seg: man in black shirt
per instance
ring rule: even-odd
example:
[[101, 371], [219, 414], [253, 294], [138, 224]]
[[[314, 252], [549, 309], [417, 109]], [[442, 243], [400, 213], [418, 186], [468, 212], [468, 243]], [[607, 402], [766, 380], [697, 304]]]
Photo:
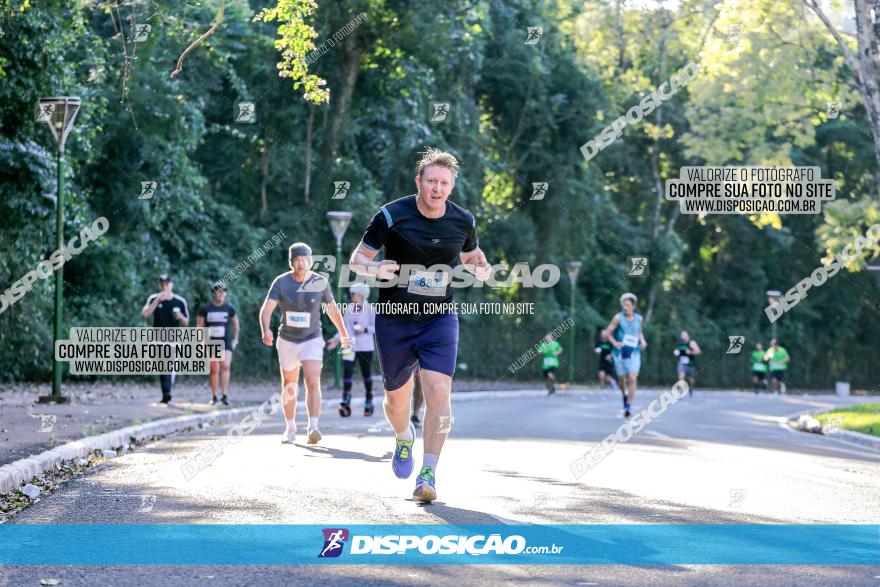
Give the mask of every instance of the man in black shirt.
[[[453, 188], [459, 162], [451, 154], [430, 148], [418, 163], [415, 181], [419, 193], [395, 200], [381, 207], [370, 223], [350, 261], [353, 270], [358, 274], [403, 281], [392, 287], [380, 287], [376, 320], [376, 345], [385, 387], [384, 413], [396, 436], [396, 445], [391, 468], [399, 478], [409, 478], [413, 469], [412, 449], [416, 431], [409, 418], [414, 371], [418, 365], [426, 407], [424, 426], [424, 459], [413, 496], [417, 501], [428, 502], [436, 500], [435, 473], [440, 453], [452, 423], [450, 396], [458, 345], [458, 315], [443, 310], [443, 305], [452, 301], [451, 268], [461, 263], [481, 281], [489, 277], [491, 269], [478, 245], [474, 215], [447, 199]], [[372, 260], [384, 246], [385, 261]]]
[[224, 355], [222, 361], [211, 361], [209, 379], [212, 395], [211, 405], [216, 405], [218, 401], [217, 394], [218, 380], [223, 393], [219, 401], [225, 406], [229, 406], [227, 394], [230, 380], [232, 354], [238, 343], [239, 335], [239, 322], [235, 309], [230, 305], [226, 303], [227, 291], [226, 285], [219, 281], [212, 286], [212, 303], [204, 304], [199, 310], [197, 316], [197, 326], [201, 328], [207, 327], [209, 339], [222, 340], [224, 344]]
[[[160, 291], [149, 296], [142, 310], [142, 314], [145, 319], [153, 315], [153, 327], [187, 327], [189, 318], [188, 307], [185, 298], [173, 292], [173, 280], [169, 274], [163, 274], [158, 277]], [[161, 403], [166, 404], [170, 402], [175, 373], [160, 375], [160, 383], [162, 391]]]

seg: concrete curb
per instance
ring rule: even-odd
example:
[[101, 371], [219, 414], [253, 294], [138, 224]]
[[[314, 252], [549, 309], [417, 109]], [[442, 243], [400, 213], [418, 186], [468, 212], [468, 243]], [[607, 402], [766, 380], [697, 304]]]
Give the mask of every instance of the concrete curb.
[[21, 459], [0, 467], [0, 493], [5, 493], [20, 486], [35, 476], [60, 465], [64, 462], [86, 457], [93, 451], [125, 447], [133, 441], [139, 441], [152, 436], [169, 434], [206, 423], [224, 423], [235, 420], [253, 411], [255, 407], [247, 407], [157, 420], [127, 427], [114, 431], [70, 442], [47, 451]]
[[798, 432], [840, 440], [869, 448], [876, 451], [880, 452], [880, 437], [875, 436], [843, 429], [839, 429], [835, 432], [829, 433], [817, 433], [802, 429], [798, 424], [798, 417], [802, 414], [808, 414], [812, 417], [825, 412], [827, 410], [807, 410], [802, 412], [796, 417], [788, 418], [787, 421], [789, 427]]

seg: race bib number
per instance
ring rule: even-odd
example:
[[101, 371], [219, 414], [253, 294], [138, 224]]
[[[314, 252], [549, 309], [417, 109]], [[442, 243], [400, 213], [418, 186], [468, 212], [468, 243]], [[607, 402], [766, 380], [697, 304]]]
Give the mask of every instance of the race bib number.
[[629, 347], [638, 348], [640, 343], [639, 337], [631, 335], [624, 335], [623, 342], [622, 340], [624, 346]]
[[687, 356], [680, 356], [680, 362], [682, 365], [686, 365], [690, 364], [690, 358]]
[[225, 338], [225, 326], [222, 325], [218, 326], [208, 326], [209, 332], [209, 338]]
[[446, 275], [441, 272], [431, 272], [413, 271], [409, 278], [409, 285], [407, 291], [414, 294], [428, 296], [445, 296], [446, 292]]
[[298, 312], [288, 311], [286, 314], [287, 326], [297, 328], [308, 328], [310, 325], [311, 313], [307, 312]]

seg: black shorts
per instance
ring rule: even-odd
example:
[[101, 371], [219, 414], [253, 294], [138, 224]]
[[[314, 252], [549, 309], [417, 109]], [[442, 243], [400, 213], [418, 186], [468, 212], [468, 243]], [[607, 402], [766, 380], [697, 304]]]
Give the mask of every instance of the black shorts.
[[767, 378], [767, 372], [763, 371], [753, 371], [752, 374], [753, 378], [756, 378], [764, 382]]
[[543, 373], [545, 377], [549, 374], [555, 374], [557, 367], [549, 367], [547, 368], [543, 368]]
[[599, 360], [598, 370], [601, 374], [602, 371], [612, 377], [616, 376], [613, 363], [609, 361]]
[[772, 374], [772, 378], [778, 380], [776, 381], [784, 382], [785, 380], [785, 371], [773, 371]]

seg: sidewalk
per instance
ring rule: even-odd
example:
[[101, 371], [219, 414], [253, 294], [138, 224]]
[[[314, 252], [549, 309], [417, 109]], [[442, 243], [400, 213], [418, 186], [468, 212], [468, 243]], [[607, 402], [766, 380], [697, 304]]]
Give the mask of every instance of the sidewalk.
[[[53, 448], [64, 443], [138, 424], [165, 418], [208, 412], [218, 409], [210, 405], [210, 388], [206, 379], [187, 378], [178, 381], [174, 387], [172, 403], [168, 406], [158, 403], [161, 396], [158, 380], [153, 384], [116, 382], [64, 383], [63, 394], [71, 398], [69, 404], [37, 404], [37, 396], [51, 394], [51, 384], [0, 384], [0, 466]], [[232, 380], [229, 396], [231, 408], [259, 405], [280, 389], [277, 380], [241, 381]], [[536, 389], [540, 384], [517, 384], [474, 381], [454, 383], [454, 391]], [[341, 390], [334, 388], [332, 376], [322, 382], [323, 398], [335, 403], [341, 398]], [[374, 381], [374, 390], [378, 408], [375, 417], [381, 418], [381, 381]], [[363, 386], [358, 376], [355, 382], [353, 393], [355, 399], [363, 397]], [[301, 383], [300, 402], [305, 398], [304, 388]]]

